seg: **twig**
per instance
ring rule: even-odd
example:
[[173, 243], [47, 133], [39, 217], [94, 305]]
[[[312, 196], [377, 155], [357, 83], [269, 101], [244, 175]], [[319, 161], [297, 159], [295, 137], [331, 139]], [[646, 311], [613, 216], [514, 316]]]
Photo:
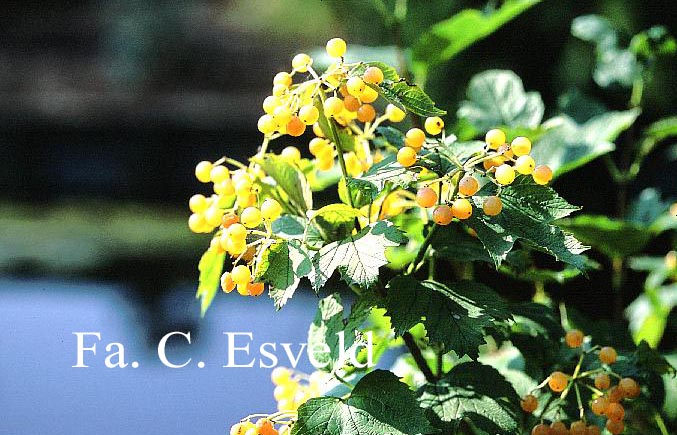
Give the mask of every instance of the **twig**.
[[420, 349], [416, 343], [414, 338], [411, 333], [405, 332], [403, 335], [403, 339], [418, 368], [419, 368], [428, 382], [433, 383], [437, 381], [437, 379], [430, 368], [422, 354]]

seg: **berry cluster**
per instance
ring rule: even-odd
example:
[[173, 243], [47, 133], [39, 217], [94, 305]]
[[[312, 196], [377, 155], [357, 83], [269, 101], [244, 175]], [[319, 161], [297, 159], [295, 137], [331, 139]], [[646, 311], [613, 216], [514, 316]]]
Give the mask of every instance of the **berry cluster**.
[[[580, 361], [572, 375], [568, 375], [560, 371], [555, 371], [539, 386], [535, 390], [548, 386], [552, 393], [559, 394], [559, 402], [563, 402], [571, 388], [575, 389], [580, 413], [580, 420], [572, 422], [568, 429], [564, 422], [557, 420], [548, 425], [542, 421], [533, 427], [531, 435], [597, 435], [601, 434], [601, 428], [594, 424], [586, 424], [585, 410], [580, 400], [579, 386], [583, 386], [593, 391], [592, 399], [589, 404], [589, 409], [594, 415], [606, 418], [605, 428], [612, 434], [616, 435], [622, 433], [625, 428], [624, 422], [625, 410], [621, 402], [626, 399], [634, 399], [640, 395], [640, 387], [636, 380], [628, 377], [622, 377], [614, 372], [610, 366], [617, 361], [617, 352], [612, 346], [594, 347], [582, 353]], [[571, 348], [582, 348], [585, 338], [583, 333], [577, 329], [566, 332], [565, 339], [566, 345]], [[580, 372], [581, 364], [584, 356], [592, 352], [596, 352], [602, 367], [585, 372]], [[539, 402], [536, 396], [532, 394], [528, 394], [520, 401], [521, 409], [528, 413], [532, 413], [538, 409]], [[612, 386], [611, 377], [618, 378], [618, 384]], [[546, 412], [548, 405], [542, 410], [541, 416]]]
[[195, 169], [196, 178], [202, 183], [213, 183], [214, 194], [208, 198], [201, 194], [193, 195], [189, 201], [189, 207], [192, 213], [188, 222], [190, 229], [197, 233], [210, 233], [217, 229], [209, 248], [218, 253], [227, 252], [234, 260], [234, 266], [231, 272], [224, 273], [221, 279], [222, 288], [227, 294], [236, 288], [239, 294], [257, 296], [264, 292], [264, 283], [253, 283], [250, 266], [257, 254], [257, 250], [270, 235], [270, 224], [282, 214], [282, 207], [278, 201], [272, 198], [268, 198], [262, 201], [258, 194], [259, 189], [256, 181], [261, 175], [256, 167], [240, 167], [232, 172], [224, 165], [226, 158], [214, 163], [205, 161], [199, 163]]
[[[343, 58], [347, 47], [344, 40], [335, 38], [327, 42], [326, 49], [328, 55], [336, 60], [322, 75], [313, 69], [313, 60], [308, 54], [300, 53], [293, 58], [291, 72], [281, 71], [274, 77], [272, 95], [265, 98], [262, 105], [265, 113], [259, 118], [258, 128], [269, 141], [282, 135], [301, 136], [310, 126], [315, 136], [309, 143], [309, 151], [315, 160], [315, 166], [318, 170], [327, 171], [333, 168], [336, 156], [351, 176], [356, 176], [367, 170], [382, 158], [379, 153], [371, 153], [368, 141], [372, 138], [377, 127], [384, 121], [399, 122], [405, 118], [405, 112], [392, 104], [387, 105], [380, 117], [373, 103], [380, 97], [375, 87], [384, 81], [384, 73], [378, 66], [370, 66], [358, 75], [354, 70], [362, 65], [345, 63]], [[355, 151], [339, 152], [341, 147], [331, 141], [320, 124], [320, 109], [325, 117], [334, 121], [349, 134], [355, 136]], [[293, 161], [300, 161], [301, 155], [297, 148], [289, 147], [281, 154]], [[293, 79], [298, 75], [302, 75], [303, 81], [295, 84]]]
[[[296, 416], [296, 412], [299, 406], [308, 400], [321, 395], [322, 386], [327, 382], [330, 375], [318, 371], [308, 376], [283, 367], [276, 367], [271, 374], [271, 380], [275, 385], [274, 396], [278, 404], [278, 412], [271, 414], [257, 414], [245, 418], [240, 422], [232, 426], [230, 431], [230, 435], [289, 435]], [[255, 418], [259, 419], [255, 422], [251, 421]]]
[[[510, 143], [506, 143], [506, 135], [502, 130], [492, 129], [485, 136], [486, 147], [483, 153], [469, 158], [464, 162], [460, 162], [461, 169], [436, 180], [439, 185], [438, 191], [430, 187], [429, 183], [417, 190], [416, 201], [420, 207], [427, 208], [435, 207], [432, 213], [433, 221], [440, 225], [449, 225], [453, 218], [464, 220], [472, 216], [473, 204], [470, 200], [480, 189], [480, 182], [476, 176], [494, 183], [500, 188], [512, 184], [518, 175], [530, 175], [536, 184], [545, 185], [552, 179], [552, 171], [547, 165], [536, 166], [534, 159], [528, 154], [531, 150], [531, 141], [525, 137], [516, 137]], [[412, 167], [416, 164], [419, 152], [427, 144], [425, 133], [417, 128], [412, 128], [405, 134], [405, 146], [400, 149], [397, 155], [398, 162], [405, 167]], [[499, 195], [481, 197], [483, 212], [489, 216], [495, 216], [501, 213], [503, 205]], [[440, 118], [434, 117], [425, 120], [425, 129], [430, 135], [440, 134], [444, 124]], [[434, 149], [435, 145], [429, 143], [429, 147]], [[477, 167], [482, 163], [482, 168]]]

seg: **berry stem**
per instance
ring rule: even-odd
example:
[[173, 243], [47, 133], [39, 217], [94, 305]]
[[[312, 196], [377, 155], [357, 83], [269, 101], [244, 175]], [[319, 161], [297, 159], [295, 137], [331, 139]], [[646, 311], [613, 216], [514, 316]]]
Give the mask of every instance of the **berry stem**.
[[415, 258], [409, 265], [405, 274], [408, 275], [412, 274], [417, 268], [417, 265], [422, 261], [425, 256], [426, 252], [432, 241], [433, 236], [439, 227], [437, 224], [433, 224], [429, 232], [426, 236]]
[[403, 339], [418, 368], [423, 374], [425, 378], [428, 382], [433, 383], [437, 381], [437, 379], [430, 368], [422, 354], [420, 349], [416, 343], [414, 338], [410, 332], [405, 332], [403, 335]]
[[575, 383], [574, 386], [579, 412], [579, 419], [585, 421], [585, 416], [583, 404], [581, 397], [580, 391], [577, 383]]

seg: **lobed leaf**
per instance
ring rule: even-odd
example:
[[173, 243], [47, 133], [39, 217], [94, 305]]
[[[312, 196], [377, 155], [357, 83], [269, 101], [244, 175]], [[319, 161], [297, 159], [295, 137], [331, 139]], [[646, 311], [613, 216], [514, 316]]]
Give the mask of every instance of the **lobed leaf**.
[[200, 299], [201, 311], [201, 316], [204, 316], [219, 289], [220, 283], [220, 279], [225, 259], [225, 253], [218, 253], [214, 250], [207, 250], [202, 256], [198, 264], [199, 276], [199, 282], [196, 297]]

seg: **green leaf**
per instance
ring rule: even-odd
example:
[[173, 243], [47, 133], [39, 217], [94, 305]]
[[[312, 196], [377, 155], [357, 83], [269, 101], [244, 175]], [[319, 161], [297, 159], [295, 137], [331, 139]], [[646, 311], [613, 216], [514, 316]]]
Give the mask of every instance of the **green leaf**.
[[416, 85], [409, 84], [406, 80], [402, 79], [398, 81], [385, 80], [377, 86], [372, 86], [389, 102], [403, 110], [412, 112], [417, 115], [425, 117], [445, 115], [447, 112], [436, 107], [434, 101], [422, 90]]
[[[339, 294], [335, 293], [321, 300], [313, 322], [310, 326], [308, 333], [308, 352], [314, 352], [315, 360], [320, 364], [316, 368], [327, 372], [331, 372], [344, 366], [347, 361], [342, 361], [341, 357], [347, 357], [354, 352], [353, 346], [360, 342], [357, 338], [359, 324], [366, 318], [368, 311], [362, 311], [344, 319], [344, 309]], [[343, 332], [344, 338], [343, 348], [342, 349], [338, 334]], [[329, 349], [328, 354], [322, 351]]]
[[536, 128], [541, 122], [544, 111], [544, 105], [540, 95], [536, 92], [525, 92], [522, 81], [514, 72], [505, 70], [489, 70], [475, 75], [471, 80], [467, 92], [468, 100], [461, 103], [457, 113], [458, 117], [466, 119], [478, 130], [485, 131], [499, 126]]
[[358, 179], [372, 183], [379, 191], [384, 189], [386, 183], [390, 182], [393, 186], [406, 188], [415, 181], [415, 177], [412, 172], [400, 165], [397, 161], [395, 155], [389, 155], [380, 162], [374, 165], [364, 174]]
[[393, 127], [387, 126], [381, 126], [376, 130], [379, 134], [388, 144], [398, 148], [404, 146], [405, 135], [399, 130]]
[[493, 264], [493, 260], [489, 255], [480, 241], [466, 232], [461, 230], [457, 225], [451, 225], [439, 228], [432, 241], [435, 256], [458, 262], [468, 262], [481, 261]]
[[196, 297], [200, 299], [201, 305], [201, 316], [204, 316], [219, 289], [220, 283], [220, 279], [225, 259], [225, 253], [218, 253], [214, 250], [207, 250], [202, 256], [198, 264], [199, 276], [199, 282]]
[[350, 177], [346, 179], [342, 178], [339, 182], [338, 189], [339, 197], [344, 204], [353, 204], [355, 208], [360, 208], [371, 203], [376, 199], [380, 192], [374, 184], [368, 181], [361, 179]]
[[292, 297], [300, 282], [300, 278], [308, 275], [312, 267], [312, 259], [299, 240], [281, 240], [273, 243], [263, 251], [257, 265], [254, 275], [256, 281], [262, 281], [270, 284], [269, 295], [273, 300], [277, 309], [282, 308]]
[[674, 377], [677, 373], [677, 370], [656, 350], [650, 347], [646, 341], [641, 341], [634, 353], [634, 357], [638, 365], [641, 369], [648, 370], [656, 373], [662, 375], [668, 374]]
[[560, 221], [558, 225], [575, 235], [578, 239], [610, 257], [623, 257], [631, 255], [640, 251], [646, 246], [653, 236], [649, 230], [633, 223], [610, 218], [602, 215], [580, 215], [573, 218]]
[[363, 214], [360, 211], [345, 204], [332, 204], [325, 206], [313, 213], [311, 221], [318, 229], [322, 235], [324, 240], [331, 241], [335, 241], [343, 239], [351, 235], [355, 227], [355, 219]]
[[[570, 264], [584, 272], [586, 263], [585, 257], [578, 255], [587, 249], [573, 235], [564, 232], [552, 222], [566, 216], [580, 208], [570, 204], [549, 187], [536, 185], [529, 177], [518, 177], [513, 184], [502, 189], [501, 194], [503, 209], [499, 215], [491, 217], [481, 213], [476, 213], [464, 222], [476, 231], [478, 237], [498, 268], [513, 247], [516, 240], [523, 239], [546, 251], [560, 260]], [[481, 196], [496, 194], [496, 185], [486, 184], [479, 193]], [[479, 196], [473, 198], [477, 207], [481, 209], [483, 198]]]
[[283, 215], [272, 223], [272, 231], [276, 236], [288, 239], [299, 239], [303, 238], [305, 227], [307, 223], [303, 218], [290, 215]]
[[466, 9], [451, 17], [432, 26], [428, 32], [424, 33], [414, 45], [412, 54], [414, 62], [419, 68], [425, 68], [427, 64], [431, 66], [448, 60], [474, 43], [490, 35], [502, 26], [540, 1], [541, 0], [506, 0], [499, 9], [488, 12], [472, 9]]
[[295, 166], [277, 155], [271, 154], [267, 154], [255, 160], [260, 164], [264, 172], [274, 180], [279, 188], [299, 210], [306, 211], [312, 208], [312, 192], [304, 174]]
[[645, 131], [644, 134], [648, 136], [655, 140], [656, 142], [664, 140], [671, 137], [677, 137], [677, 116], [671, 116], [673, 117], [664, 118], [651, 124]]
[[634, 123], [640, 113], [639, 109], [617, 112], [608, 112], [589, 119], [585, 124], [579, 125], [569, 118], [564, 116], [549, 120], [548, 124], [555, 125], [535, 142], [531, 154], [538, 163], [548, 165], [553, 171], [554, 178], [578, 168], [603, 155], [613, 151], [615, 147], [613, 143], [620, 134]]
[[468, 419], [480, 434], [495, 435], [515, 435], [519, 433], [519, 418], [516, 409], [516, 404], [519, 400], [513, 388], [497, 370], [489, 366], [474, 362], [468, 362], [456, 366], [437, 382], [424, 385], [419, 391], [419, 402], [422, 407], [428, 410], [427, 415], [436, 427], [440, 428], [446, 433], [456, 433], [462, 420]]
[[610, 21], [598, 15], [587, 15], [574, 18], [571, 28], [571, 33], [580, 39], [594, 43], [596, 47], [597, 62], [593, 74], [594, 81], [603, 88], [616, 83], [625, 87], [631, 87], [634, 80], [641, 72], [641, 66], [633, 53], [625, 49], [618, 47], [618, 34]]
[[645, 288], [644, 293], [639, 295], [625, 310], [625, 315], [629, 322], [629, 328], [636, 343], [646, 341], [651, 347], [656, 348], [663, 337], [668, 322], [668, 318], [671, 312], [677, 305], [677, 283], [656, 288]]
[[326, 245], [315, 255], [314, 260], [315, 267], [311, 273], [310, 278], [316, 291], [323, 287], [326, 282], [338, 267], [344, 280], [350, 285], [356, 285], [362, 287], [370, 287], [378, 280], [379, 268], [388, 263], [385, 254], [386, 248], [397, 246], [406, 241], [402, 233], [390, 221], [379, 221], [364, 228], [356, 234]]
[[298, 408], [298, 420], [292, 428], [291, 435], [409, 435], [426, 434], [434, 432], [417, 403], [412, 391], [393, 374], [383, 370], [375, 370], [362, 378], [355, 387], [348, 398], [324, 397], [311, 399]]
[[384, 76], [384, 80], [387, 80], [395, 82], [401, 79], [400, 78], [396, 70], [391, 66], [383, 62], [377, 61], [370, 61], [366, 62], [361, 62], [356, 66], [350, 70], [348, 75], [351, 77], [354, 76], [362, 77], [365, 71], [370, 67], [378, 67], [382, 71]]
[[492, 290], [480, 283], [468, 281], [453, 283], [448, 286], [432, 281], [419, 281], [408, 275], [401, 275], [392, 279], [388, 285], [388, 293], [383, 303], [396, 334], [401, 335], [420, 322], [425, 325], [429, 339], [433, 342], [445, 344], [445, 349], [454, 350], [460, 358], [466, 354], [474, 359], [479, 355], [478, 347], [484, 343], [484, 328], [493, 326], [494, 321], [508, 320], [511, 316], [506, 304], [501, 297]]

